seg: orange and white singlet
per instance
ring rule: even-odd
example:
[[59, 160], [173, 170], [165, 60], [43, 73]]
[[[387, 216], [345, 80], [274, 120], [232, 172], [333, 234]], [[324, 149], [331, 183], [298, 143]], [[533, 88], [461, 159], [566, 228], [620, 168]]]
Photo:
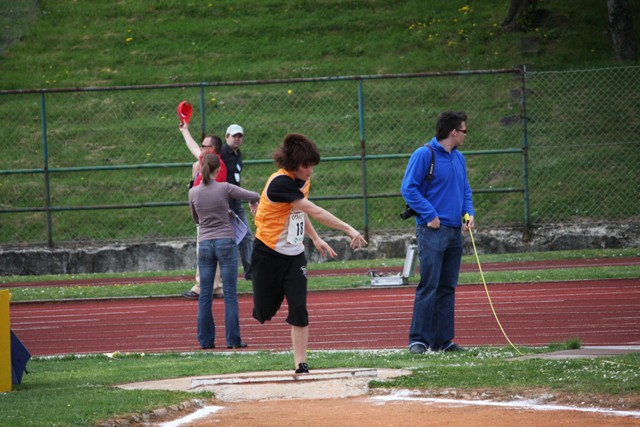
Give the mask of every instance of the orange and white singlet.
[[292, 172], [280, 169], [270, 176], [261, 195], [257, 213], [255, 217], [256, 233], [256, 238], [273, 250], [281, 254], [293, 256], [304, 252], [304, 236], [305, 216], [304, 212], [294, 209], [291, 203], [296, 200], [307, 198], [309, 194], [310, 182], [296, 179]]

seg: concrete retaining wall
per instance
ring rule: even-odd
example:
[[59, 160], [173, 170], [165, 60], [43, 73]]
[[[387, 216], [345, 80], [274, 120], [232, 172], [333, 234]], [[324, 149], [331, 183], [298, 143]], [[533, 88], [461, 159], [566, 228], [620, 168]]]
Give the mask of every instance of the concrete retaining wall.
[[[29, 275], [159, 271], [172, 270], [189, 270], [195, 268], [195, 241], [173, 242], [104, 245], [100, 247], [18, 248], [0, 248], [0, 275]], [[549, 225], [533, 229], [530, 242], [522, 241], [522, 230], [510, 229], [475, 230], [474, 237], [478, 253], [505, 253], [581, 249], [640, 247], [640, 224], [592, 224], [588, 226], [580, 225]], [[393, 258], [405, 258], [407, 245], [415, 238], [412, 234], [373, 236], [367, 248], [354, 252], [350, 250], [347, 237], [326, 238], [327, 242], [338, 252], [337, 260]], [[306, 252], [310, 262], [326, 261], [308, 241]], [[469, 235], [465, 232], [465, 254], [471, 254], [472, 250]]]

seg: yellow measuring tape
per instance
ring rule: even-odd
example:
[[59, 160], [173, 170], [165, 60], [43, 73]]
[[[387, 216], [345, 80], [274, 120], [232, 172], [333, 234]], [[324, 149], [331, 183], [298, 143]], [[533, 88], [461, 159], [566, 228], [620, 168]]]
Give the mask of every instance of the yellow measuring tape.
[[[524, 355], [511, 341], [507, 335], [499, 320], [498, 316], [494, 308], [486, 282], [484, 276], [481, 265], [479, 259], [473, 235], [471, 228], [468, 228], [469, 233], [471, 238], [473, 249], [480, 273], [489, 304], [495, 319], [503, 335], [507, 341], [516, 352], [521, 355]], [[469, 220], [469, 215], [468, 213], [463, 216], [463, 222], [466, 224]]]

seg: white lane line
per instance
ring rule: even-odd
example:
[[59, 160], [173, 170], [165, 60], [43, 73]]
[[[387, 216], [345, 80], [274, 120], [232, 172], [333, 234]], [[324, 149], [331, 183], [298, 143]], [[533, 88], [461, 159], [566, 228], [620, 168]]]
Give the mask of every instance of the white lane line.
[[206, 406], [201, 408], [195, 412], [184, 417], [168, 422], [163, 423], [158, 425], [160, 427], [176, 427], [180, 426], [185, 425], [196, 420], [203, 418], [209, 415], [224, 409], [224, 407], [218, 406]]
[[640, 411], [626, 411], [592, 407], [586, 408], [562, 405], [540, 404], [533, 400], [520, 400], [505, 402], [501, 402], [482, 400], [464, 400], [440, 398], [425, 398], [408, 396], [406, 392], [400, 391], [400, 392], [385, 396], [374, 396], [372, 399], [383, 403], [397, 401], [413, 401], [429, 403], [437, 403], [451, 405], [466, 406], [485, 406], [509, 408], [548, 411], [569, 411], [584, 412], [618, 416], [640, 418]]

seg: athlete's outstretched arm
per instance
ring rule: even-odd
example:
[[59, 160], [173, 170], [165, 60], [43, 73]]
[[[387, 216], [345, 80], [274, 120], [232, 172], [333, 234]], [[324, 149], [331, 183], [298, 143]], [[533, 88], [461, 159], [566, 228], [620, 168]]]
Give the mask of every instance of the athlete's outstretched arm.
[[348, 235], [351, 241], [349, 246], [353, 249], [358, 249], [367, 244], [366, 240], [360, 234], [360, 233], [351, 226], [324, 209], [316, 205], [307, 199], [303, 198], [292, 202], [293, 207], [304, 212], [328, 227], [343, 231]]

